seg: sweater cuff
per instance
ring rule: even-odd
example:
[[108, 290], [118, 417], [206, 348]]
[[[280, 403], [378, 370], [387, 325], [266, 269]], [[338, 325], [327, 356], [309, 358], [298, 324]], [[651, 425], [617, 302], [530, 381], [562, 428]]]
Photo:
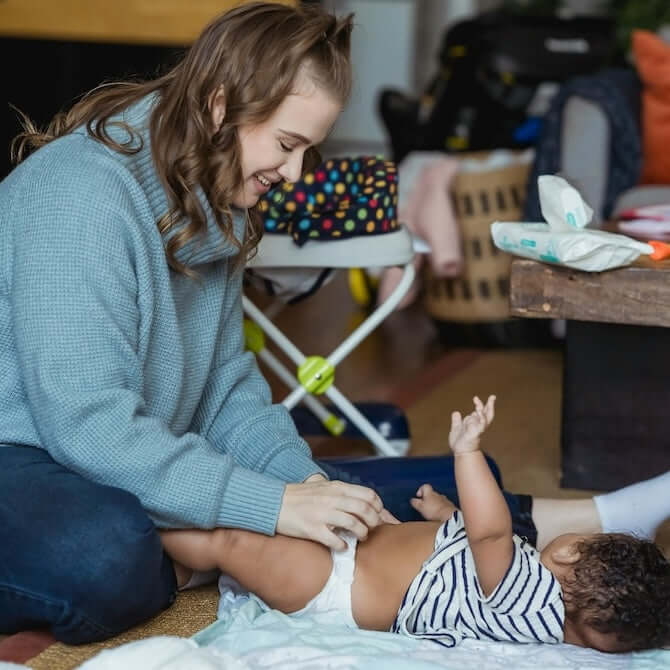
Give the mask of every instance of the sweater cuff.
[[285, 488], [284, 482], [269, 476], [240, 468], [235, 468], [229, 477], [223, 498], [221, 510], [217, 520], [217, 526], [237, 528], [258, 532], [268, 535], [274, 535]]
[[284, 482], [291, 483], [301, 483], [310, 476], [314, 474], [322, 474], [328, 480], [327, 475], [308, 454], [299, 452], [294, 448], [288, 447], [278, 451], [275, 457], [267, 463], [263, 473], [277, 478]]

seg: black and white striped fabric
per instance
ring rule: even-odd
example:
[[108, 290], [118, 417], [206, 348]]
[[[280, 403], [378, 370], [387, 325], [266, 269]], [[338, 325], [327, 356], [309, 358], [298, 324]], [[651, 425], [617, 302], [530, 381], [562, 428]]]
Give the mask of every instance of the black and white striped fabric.
[[439, 528], [436, 536], [434, 553], [424, 563], [422, 571], [415, 577], [404, 598], [392, 628], [392, 632], [435, 641], [447, 647], [453, 647], [465, 638], [524, 643], [558, 643], [563, 641], [564, 604], [560, 585], [551, 572], [540, 563], [540, 553], [515, 534], [514, 539], [514, 555], [508, 571], [490, 596], [485, 598], [478, 582], [473, 556], [469, 546], [461, 514], [457, 509], [452, 517]]

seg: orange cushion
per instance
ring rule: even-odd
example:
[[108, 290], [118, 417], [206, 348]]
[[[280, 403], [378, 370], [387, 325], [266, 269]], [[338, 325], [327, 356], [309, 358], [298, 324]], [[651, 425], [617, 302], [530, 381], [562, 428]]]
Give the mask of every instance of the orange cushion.
[[643, 83], [642, 98], [642, 144], [644, 160], [643, 165], [642, 183], [659, 184], [670, 184], [670, 45], [655, 34], [644, 30], [634, 30], [632, 37], [633, 52], [638, 73]]

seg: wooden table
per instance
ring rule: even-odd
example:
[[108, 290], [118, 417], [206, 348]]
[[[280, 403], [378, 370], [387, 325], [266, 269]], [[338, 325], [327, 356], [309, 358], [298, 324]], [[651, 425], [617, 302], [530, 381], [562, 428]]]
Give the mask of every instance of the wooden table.
[[510, 304], [512, 316], [535, 318], [554, 318], [634, 325], [670, 327], [670, 260], [655, 263], [642, 256], [634, 265], [599, 273], [584, 272], [524, 259], [513, 260], [511, 267], [510, 290]]
[[512, 315], [527, 318], [558, 318], [567, 320], [564, 365], [561, 449], [562, 485], [575, 488], [608, 490], [670, 470], [670, 358], [670, 323], [670, 261], [655, 263], [644, 258], [631, 266], [599, 273], [589, 273], [527, 260], [514, 260], [511, 267], [510, 302]]

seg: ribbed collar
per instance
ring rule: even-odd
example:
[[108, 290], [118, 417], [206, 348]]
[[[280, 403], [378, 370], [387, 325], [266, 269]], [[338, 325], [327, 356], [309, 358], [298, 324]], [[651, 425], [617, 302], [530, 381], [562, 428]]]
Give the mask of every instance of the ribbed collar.
[[[113, 153], [130, 171], [138, 182], [150, 205], [156, 224], [168, 211], [168, 203], [166, 195], [157, 173], [151, 151], [149, 124], [151, 111], [158, 97], [157, 94], [151, 94], [125, 110], [119, 117], [111, 117], [109, 121], [122, 120], [130, 126], [142, 137], [143, 145], [140, 151], [131, 155]], [[179, 249], [175, 255], [180, 262], [190, 267], [215, 261], [236, 255], [239, 250], [227, 240], [217, 224], [211, 207], [203, 191], [198, 186], [198, 196], [207, 218], [207, 227], [206, 234], [195, 238]], [[246, 210], [233, 208], [233, 228], [237, 240], [243, 240], [246, 221]], [[107, 128], [109, 135], [114, 139], [121, 142], [129, 140], [126, 131], [108, 122]], [[182, 223], [163, 236], [163, 245], [186, 224]]]

